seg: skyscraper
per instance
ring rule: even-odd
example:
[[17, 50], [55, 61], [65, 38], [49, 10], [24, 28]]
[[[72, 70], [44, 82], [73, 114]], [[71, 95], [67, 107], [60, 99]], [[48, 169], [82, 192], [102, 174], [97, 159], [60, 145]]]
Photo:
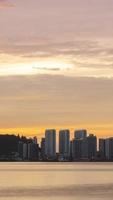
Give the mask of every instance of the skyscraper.
[[88, 147], [88, 156], [89, 160], [91, 160], [95, 159], [97, 148], [97, 140], [96, 136], [95, 136], [92, 134], [91, 134], [87, 137]]
[[84, 160], [88, 159], [88, 146], [87, 135], [87, 131], [84, 129], [80, 129], [82, 130], [76, 130], [74, 133], [74, 140], [72, 142], [72, 154], [73, 160]]
[[72, 159], [75, 160], [80, 160], [81, 158], [81, 139], [73, 139], [72, 142]]
[[79, 140], [81, 140], [81, 159], [84, 160], [88, 160], [88, 141], [87, 137]]
[[83, 139], [87, 137], [87, 130], [83, 129], [79, 130], [76, 130], [74, 133], [74, 138], [77, 139]]
[[41, 159], [44, 160], [45, 160], [45, 138], [42, 138], [41, 141]]
[[100, 138], [99, 141], [99, 152], [101, 159], [105, 159], [106, 155], [105, 154], [106, 150], [105, 152], [105, 142], [106, 140], [102, 138]]
[[24, 143], [23, 146], [23, 160], [27, 160], [28, 158], [28, 148], [27, 143]]
[[49, 129], [45, 131], [45, 151], [46, 157], [49, 161], [50, 158], [50, 160], [54, 160], [56, 157], [56, 130], [52, 129]]
[[70, 155], [70, 131], [68, 130], [60, 130], [59, 133], [59, 153], [62, 159], [67, 160], [69, 159]]
[[19, 158], [22, 159], [23, 159], [23, 142], [21, 141], [19, 141], [18, 148]]
[[37, 144], [37, 137], [33, 137], [32, 143], [33, 142], [35, 144]]
[[113, 138], [107, 138], [105, 141], [105, 151], [106, 159], [109, 160], [113, 160]]

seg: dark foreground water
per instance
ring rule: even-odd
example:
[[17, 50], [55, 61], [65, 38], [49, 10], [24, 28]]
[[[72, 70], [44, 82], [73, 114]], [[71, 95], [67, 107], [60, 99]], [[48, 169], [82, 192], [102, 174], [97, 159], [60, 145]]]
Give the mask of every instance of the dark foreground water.
[[0, 163], [0, 200], [36, 200], [34, 199], [41, 200], [99, 200], [113, 200], [113, 163]]

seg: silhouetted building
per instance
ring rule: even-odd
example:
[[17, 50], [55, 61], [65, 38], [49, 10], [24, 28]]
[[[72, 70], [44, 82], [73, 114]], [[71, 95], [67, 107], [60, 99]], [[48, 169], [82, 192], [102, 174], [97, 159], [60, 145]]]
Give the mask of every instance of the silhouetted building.
[[32, 160], [32, 143], [28, 143], [28, 160]]
[[41, 143], [41, 156], [42, 160], [45, 160], [46, 159], [45, 154], [45, 138], [42, 138]]
[[23, 159], [23, 142], [21, 141], [19, 141], [18, 148], [18, 152], [20, 160], [21, 159]]
[[50, 130], [46, 130], [45, 133], [45, 151], [46, 157], [48, 160], [52, 160], [56, 159], [56, 130], [52, 129], [48, 129]]
[[105, 151], [106, 159], [109, 160], [113, 160], [113, 138], [109, 138], [105, 140]]
[[32, 142], [37, 145], [37, 137], [33, 137], [33, 138]]
[[86, 136], [85, 138], [81, 139], [81, 159], [84, 160], [88, 160], [88, 140]]
[[28, 158], [28, 148], [26, 143], [23, 143], [23, 160], [27, 160]]
[[39, 148], [36, 137], [28, 139], [26, 137], [22, 136], [23, 137], [12, 135], [0, 135], [0, 161], [36, 161], [40, 160], [49, 161], [56, 161], [58, 157], [59, 162], [60, 161], [66, 161], [70, 160], [75, 161], [113, 161], [113, 137], [105, 139], [99, 139], [99, 151], [97, 151], [97, 139], [95, 135], [91, 134], [87, 137], [87, 131], [85, 130], [81, 130], [75, 131], [74, 135], [74, 139], [70, 142], [70, 131], [66, 129], [67, 130], [60, 130], [59, 133], [59, 153], [56, 153], [56, 130], [52, 129], [45, 131], [45, 138], [42, 138], [41, 143], [41, 148]]
[[59, 150], [60, 158], [64, 160], [69, 160], [70, 154], [70, 131], [68, 130], [60, 130], [59, 133]]
[[38, 144], [34, 144], [33, 142], [32, 147], [32, 160], [36, 161], [37, 160], [39, 159], [39, 145]]
[[38, 159], [38, 157], [39, 151], [38, 144], [34, 143], [34, 141], [30, 142], [32, 143], [28, 143], [28, 160], [35, 161], [39, 160]]
[[77, 139], [83, 139], [87, 137], [87, 131], [83, 129], [81, 130], [76, 130], [74, 133], [74, 138]]
[[101, 159], [105, 159], [106, 155], [105, 151], [106, 153], [105, 148], [105, 139], [100, 138], [99, 141], [99, 151], [100, 157]]
[[88, 156], [89, 160], [94, 160], [96, 156], [97, 146], [97, 140], [96, 136], [95, 136], [92, 134], [91, 134], [87, 137], [88, 145]]
[[73, 140], [71, 140], [70, 143], [70, 158], [71, 162], [73, 159], [72, 155], [73, 157]]
[[20, 137], [19, 136], [11, 135], [6, 134], [8, 135], [2, 135], [1, 133], [0, 137], [0, 160], [2, 160], [1, 158], [4, 157], [4, 161], [6, 158], [6, 160], [10, 159], [11, 155], [18, 152], [18, 144], [20, 140]]
[[81, 156], [81, 140], [79, 139], [73, 139], [72, 142], [72, 159], [75, 160], [80, 160]]

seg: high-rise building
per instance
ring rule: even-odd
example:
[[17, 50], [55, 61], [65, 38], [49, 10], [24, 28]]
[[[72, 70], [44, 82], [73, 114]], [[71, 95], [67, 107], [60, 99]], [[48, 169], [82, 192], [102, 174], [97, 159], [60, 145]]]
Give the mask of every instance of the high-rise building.
[[79, 139], [73, 139], [72, 142], [72, 159], [75, 160], [80, 160], [81, 158], [81, 141], [83, 140]]
[[87, 137], [88, 147], [88, 156], [89, 160], [91, 160], [95, 159], [97, 150], [97, 140], [96, 136], [95, 136], [92, 134], [91, 134]]
[[88, 141], [87, 137], [83, 139], [73, 139], [72, 141], [72, 145], [71, 150], [72, 148], [71, 152], [72, 150], [72, 159], [75, 160], [88, 160]]
[[60, 130], [59, 133], [59, 152], [61, 159], [68, 160], [70, 156], [70, 131], [68, 130]]
[[73, 160], [73, 140], [71, 140], [70, 143], [70, 160]]
[[24, 143], [23, 146], [23, 160], [27, 160], [28, 158], [28, 150], [27, 143]]
[[105, 141], [105, 151], [106, 159], [109, 160], [113, 160], [113, 138], [107, 138]]
[[45, 151], [46, 157], [49, 161], [50, 158], [50, 160], [54, 160], [56, 157], [56, 130], [52, 129], [49, 129], [45, 131]]
[[28, 143], [28, 160], [32, 160], [32, 143], [30, 143], [32, 142]]
[[34, 137], [32, 141], [34, 144], [37, 144], [37, 137]]
[[34, 161], [38, 160], [39, 154], [39, 145], [35, 143], [32, 143], [32, 160], [36, 160]]
[[107, 160], [110, 160], [110, 139], [108, 137], [105, 141], [105, 155]]
[[19, 157], [22, 161], [23, 158], [23, 142], [21, 141], [19, 141], [18, 147], [18, 151]]
[[41, 141], [41, 156], [42, 160], [45, 160], [45, 138], [42, 138]]
[[88, 147], [87, 134], [87, 130], [83, 129], [79, 130], [76, 130], [74, 133], [74, 140], [72, 142], [72, 156], [74, 160], [84, 160], [88, 159]]
[[87, 137], [82, 139], [81, 140], [81, 159], [84, 160], [88, 160], [88, 142]]
[[76, 130], [74, 133], [74, 138], [77, 139], [83, 139], [87, 137], [87, 130], [83, 129], [79, 130]]
[[105, 159], [106, 155], [105, 154], [106, 150], [105, 152], [105, 142], [106, 140], [102, 138], [100, 138], [99, 141], [99, 152], [101, 159]]

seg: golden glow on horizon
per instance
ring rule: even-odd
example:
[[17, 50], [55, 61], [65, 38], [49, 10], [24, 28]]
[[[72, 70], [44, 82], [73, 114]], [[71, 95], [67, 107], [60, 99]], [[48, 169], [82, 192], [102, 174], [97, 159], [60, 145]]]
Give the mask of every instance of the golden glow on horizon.
[[65, 125], [59, 126], [48, 126], [50, 125], [42, 127], [41, 126], [39, 127], [30, 127], [14, 128], [0, 128], [0, 134], [7, 134], [24, 135], [28, 137], [31, 137], [36, 136], [40, 139], [42, 137], [44, 137], [45, 131], [45, 130], [49, 128], [52, 129], [56, 129], [57, 133], [60, 129], [69, 129], [72, 137], [73, 137], [74, 130], [81, 129], [87, 129], [88, 133], [92, 133], [96, 135], [98, 137], [109, 137], [113, 136], [113, 126], [112, 124], [102, 125], [98, 124], [100, 125], [94, 124], [81, 124], [80, 126], [80, 124], [75, 126], [73, 125], [68, 125], [70, 126]]

